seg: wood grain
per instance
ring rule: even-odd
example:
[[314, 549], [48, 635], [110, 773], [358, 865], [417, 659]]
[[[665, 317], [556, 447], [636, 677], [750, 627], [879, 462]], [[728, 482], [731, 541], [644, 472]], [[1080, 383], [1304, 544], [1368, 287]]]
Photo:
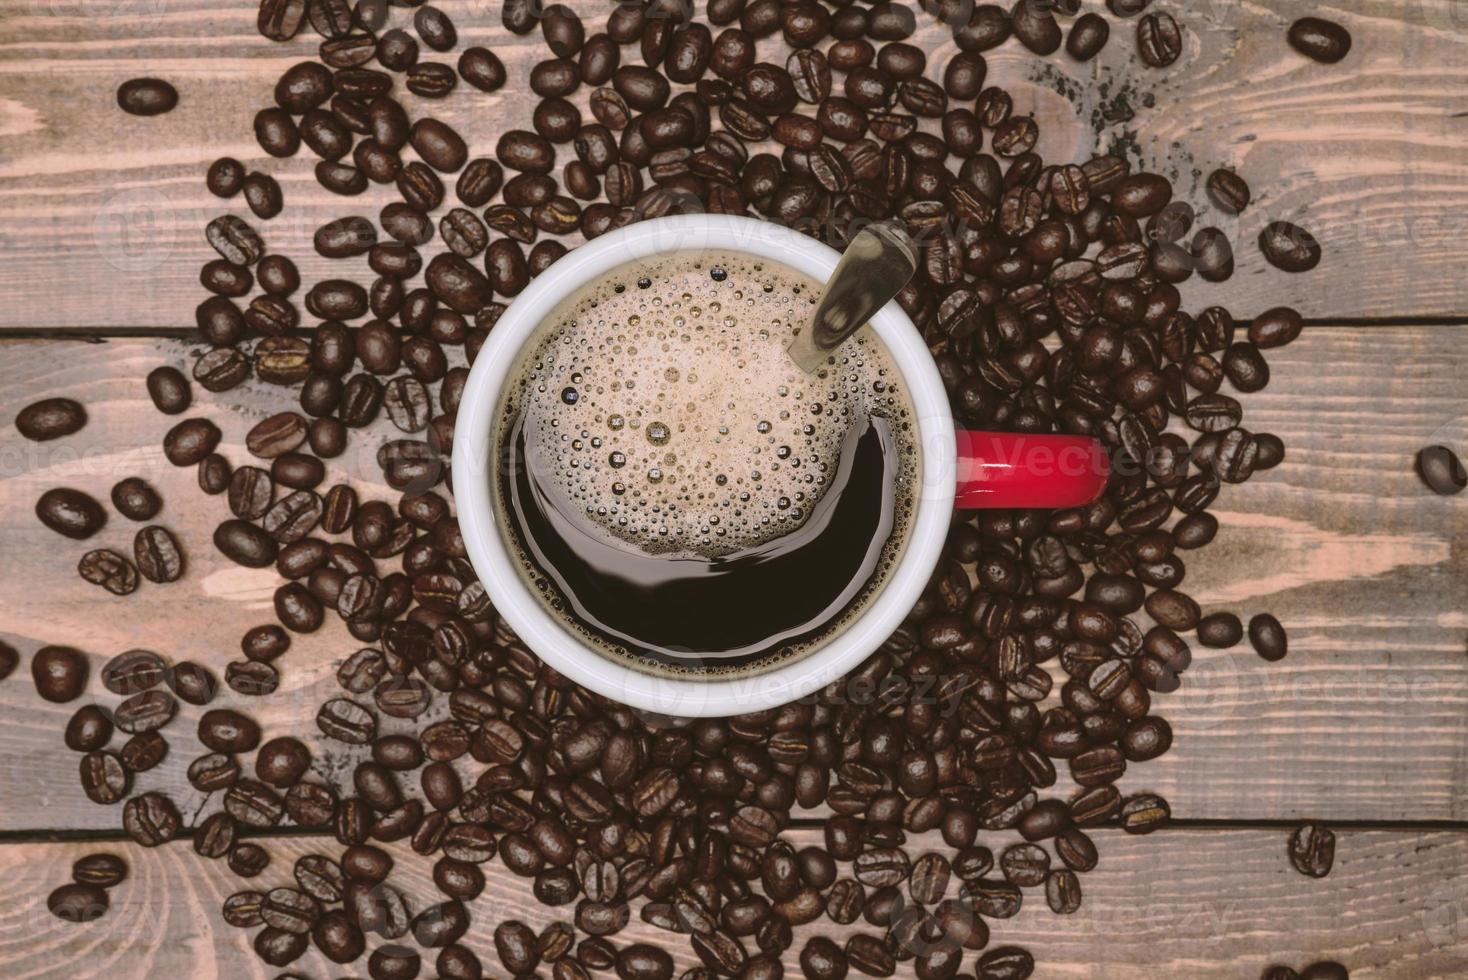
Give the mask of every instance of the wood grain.
[[[1461, 276], [1468, 191], [1468, 130], [1456, 117], [1468, 67], [1468, 41], [1455, 0], [1375, 0], [1318, 12], [1338, 18], [1356, 36], [1355, 50], [1338, 66], [1318, 65], [1287, 49], [1283, 30], [1297, 14], [1289, 0], [1262, 0], [1247, 4], [1216, 3], [1180, 12], [1188, 37], [1185, 56], [1165, 71], [1135, 63], [1132, 22], [1116, 21], [1112, 42], [1096, 61], [1082, 66], [1061, 55], [1040, 61], [1012, 43], [989, 54], [990, 78], [1014, 93], [1017, 111], [1033, 113], [1042, 123], [1041, 151], [1052, 161], [1080, 159], [1111, 148], [1172, 177], [1183, 195], [1234, 238], [1239, 270], [1225, 285], [1186, 284], [1190, 304], [1222, 303], [1241, 316], [1289, 301], [1315, 319], [1468, 315], [1468, 288]], [[308, 282], [347, 271], [366, 274], [362, 260], [330, 262], [313, 255], [309, 239], [316, 226], [347, 213], [374, 213], [396, 193], [380, 187], [349, 201], [316, 186], [307, 152], [287, 162], [266, 158], [252, 140], [251, 121], [284, 68], [315, 53], [314, 37], [274, 46], [254, 33], [252, 6], [229, 0], [122, 0], [96, 5], [70, 0], [35, 0], [0, 24], [0, 135], [7, 141], [0, 179], [0, 288], [8, 297], [0, 327], [159, 327], [188, 325], [198, 300], [197, 267], [212, 256], [201, 230], [214, 215], [245, 206], [212, 198], [201, 184], [205, 168], [218, 155], [230, 154], [280, 178], [288, 208], [263, 229], [271, 248], [297, 259]], [[452, 122], [482, 154], [506, 128], [528, 128], [533, 101], [524, 90], [530, 66], [548, 55], [538, 34], [514, 38], [498, 22], [498, 7], [471, 0], [445, 0], [464, 45], [488, 44], [504, 57], [512, 83], [492, 96], [468, 88], [432, 105], [405, 93], [408, 104]], [[1289, 277], [1265, 265], [1253, 243], [1264, 221], [1283, 216], [1300, 220], [1324, 242], [1328, 258], [1312, 273]], [[120, 81], [139, 74], [165, 75], [181, 88], [180, 106], [167, 116], [139, 120], [117, 111], [112, 95]], [[1236, 220], [1209, 211], [1201, 180], [1217, 165], [1235, 166], [1252, 184], [1257, 203]], [[956, 49], [945, 28], [922, 14], [915, 42], [928, 53], [929, 75], [937, 77]], [[576, 0], [592, 30], [604, 21], [606, 4]], [[761, 59], [783, 62], [783, 40], [760, 41]], [[585, 108], [585, 88], [572, 99]]]
[[[1128, 980], [1143, 975], [1221, 980], [1256, 977], [1272, 962], [1301, 967], [1321, 957], [1341, 960], [1357, 980], [1451, 977], [1468, 970], [1468, 888], [1459, 875], [1468, 855], [1468, 836], [1460, 832], [1340, 831], [1334, 872], [1320, 881], [1301, 876], [1289, 866], [1285, 852], [1286, 830], [1170, 830], [1139, 839], [1114, 830], [1097, 833], [1101, 865], [1082, 877], [1083, 905], [1073, 916], [1055, 916], [1046, 906], [1041, 889], [1030, 889], [1016, 918], [990, 921], [990, 946], [1023, 945], [1037, 958], [1036, 977], [1084, 977], [1096, 980]], [[0, 918], [0, 964], [12, 978], [141, 980], [161, 976], [267, 978], [277, 974], [257, 962], [247, 944], [252, 934], [222, 922], [219, 903], [236, 889], [290, 886], [293, 861], [310, 852], [338, 856], [338, 844], [318, 838], [274, 838], [263, 842], [273, 859], [265, 874], [247, 883], [221, 865], [196, 856], [183, 841], [151, 852], [129, 844], [57, 843], [0, 846], [0, 870], [8, 884], [8, 900]], [[501, 921], [519, 919], [537, 930], [569, 915], [538, 904], [523, 880], [495, 861], [484, 866], [489, 885], [470, 905], [472, 926], [463, 943], [481, 955], [488, 975], [498, 975], [492, 932]], [[69, 877], [71, 861], [100, 849], [122, 854], [131, 864], [133, 876], [111, 892], [112, 909], [105, 918], [84, 927], [60, 922], [45, 912], [45, 895]], [[392, 848], [397, 865], [390, 880], [417, 910], [439, 900], [430, 877], [431, 863], [403, 847]], [[618, 945], [649, 941], [671, 952], [677, 972], [696, 963], [685, 938], [659, 931], [634, 914], [629, 927], [612, 938]], [[816, 934], [842, 941], [855, 931], [880, 932], [863, 921], [843, 928], [824, 919], [796, 930], [794, 946], [782, 957], [787, 976], [799, 976], [798, 952]], [[330, 964], [313, 949], [288, 969], [309, 977], [339, 976], [354, 968]], [[821, 842], [817, 831], [795, 830], [784, 835], [796, 848]], [[910, 841], [914, 854], [945, 849], [939, 840]], [[914, 977], [909, 960], [897, 969], [900, 980]], [[977, 954], [969, 952], [962, 968], [970, 977]], [[431, 975], [433, 952], [427, 952], [424, 975]]]
[[[1275, 611], [1291, 632], [1291, 657], [1269, 666], [1244, 645], [1229, 651], [1200, 651], [1182, 689], [1160, 706], [1176, 729], [1171, 753], [1126, 775], [1123, 787], [1164, 792], [1180, 817], [1210, 819], [1466, 820], [1468, 673], [1462, 596], [1468, 592], [1468, 514], [1457, 502], [1428, 495], [1411, 471], [1412, 455], [1424, 443], [1468, 437], [1463, 395], [1468, 391], [1468, 334], [1434, 328], [1312, 328], [1295, 345], [1272, 352], [1274, 385], [1246, 399], [1246, 424], [1279, 434], [1290, 448], [1282, 467], [1225, 491], [1216, 507], [1224, 528], [1208, 550], [1188, 555], [1188, 588], [1208, 610]], [[176, 341], [136, 338], [95, 344], [12, 340], [1, 345], [0, 414], [6, 420], [39, 393], [75, 395], [87, 404], [92, 420], [82, 433], [50, 444], [0, 440], [0, 512], [6, 515], [6, 551], [25, 560], [27, 574], [0, 576], [0, 607], [11, 611], [0, 631], [27, 655], [42, 643], [68, 643], [91, 653], [95, 667], [125, 648], [150, 647], [173, 660], [196, 659], [222, 675], [245, 628], [274, 620], [270, 604], [275, 572], [238, 568], [215, 551], [209, 536], [227, 512], [224, 500], [200, 495], [193, 472], [169, 467], [156, 445], [169, 423], [147, 402], [141, 379], [157, 363], [190, 364], [190, 346]], [[42, 527], [30, 513], [34, 500], [50, 485], [75, 485], [105, 501], [112, 482], [137, 473], [152, 481], [166, 500], [161, 522], [176, 530], [189, 558], [184, 579], [117, 599], [77, 578], [74, 563], [91, 546], [129, 550], [135, 527], [117, 514], [91, 542], [68, 542]], [[10, 722], [0, 729], [0, 829], [116, 828], [120, 814], [86, 803], [72, 775], [77, 761], [60, 743], [60, 731], [74, 707], [41, 704], [22, 669], [0, 688]], [[320, 746], [322, 774], [343, 773], [357, 755], [318, 737], [312, 719], [319, 703], [336, 692], [335, 667], [360, 645], [330, 616], [326, 629], [297, 639], [281, 662], [282, 690], [258, 702], [224, 691], [222, 701], [256, 714], [270, 735], [291, 733]], [[224, 431], [223, 451], [237, 466], [248, 461], [241, 441], [250, 424], [280, 407], [280, 393], [254, 383], [216, 397], [196, 388], [195, 412], [216, 419]], [[193, 735], [199, 709], [186, 709], [169, 727], [174, 753], [138, 785], [168, 789], [190, 815], [217, 807], [187, 787], [183, 772], [200, 749]], [[376, 444], [397, 433], [384, 420], [329, 466], [329, 482], [348, 478], [368, 494], [386, 492], [370, 478]], [[117, 701], [94, 680], [91, 690], [104, 705]]]

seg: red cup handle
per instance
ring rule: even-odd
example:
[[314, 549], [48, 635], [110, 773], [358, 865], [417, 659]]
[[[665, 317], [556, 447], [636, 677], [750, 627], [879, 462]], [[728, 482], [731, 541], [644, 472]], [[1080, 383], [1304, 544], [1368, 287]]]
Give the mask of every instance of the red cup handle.
[[962, 431], [957, 432], [957, 490], [955, 505], [961, 508], [1061, 508], [1081, 506], [1094, 501], [1104, 491], [1109, 475], [1109, 462], [1103, 446], [1096, 440], [1080, 436]]

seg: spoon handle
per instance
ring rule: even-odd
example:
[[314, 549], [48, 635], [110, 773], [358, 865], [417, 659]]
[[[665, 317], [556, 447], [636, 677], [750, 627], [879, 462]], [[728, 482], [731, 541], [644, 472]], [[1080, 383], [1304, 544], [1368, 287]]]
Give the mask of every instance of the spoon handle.
[[863, 325], [907, 284], [917, 269], [918, 247], [902, 228], [892, 222], [870, 224], [853, 238], [834, 270], [808, 326], [795, 336], [788, 348], [789, 355], [806, 373], [812, 373], [825, 363], [831, 352]]

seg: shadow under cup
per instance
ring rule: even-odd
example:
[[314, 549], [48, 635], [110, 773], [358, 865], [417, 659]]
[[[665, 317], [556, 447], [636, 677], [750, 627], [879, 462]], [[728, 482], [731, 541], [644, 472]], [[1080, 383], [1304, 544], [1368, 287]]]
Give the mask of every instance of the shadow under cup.
[[[580, 532], [543, 492], [533, 448], [515, 408], [515, 393], [526, 372], [526, 358], [555, 326], [546, 322], [587, 287], [641, 268], [706, 273], [723, 257], [808, 288], [825, 282], [840, 256], [834, 251], [788, 229], [747, 218], [695, 215], [645, 221], [602, 237], [562, 258], [512, 303], [479, 353], [461, 402], [453, 466], [457, 509], [470, 555], [497, 609], [526, 644], [550, 665], [590, 689], [643, 710], [682, 716], [733, 714], [792, 701], [842, 676], [889, 636], [921, 593], [942, 547], [954, 494], [954, 434], [944, 389], [918, 332], [894, 303], [879, 312], [863, 345], [894, 375], [905, 402], [896, 420], [881, 418], [845, 430], [837, 475], [797, 531], [768, 542], [759, 556], [733, 552], [721, 569], [706, 560], [670, 573], [667, 568], [691, 557], [631, 556], [631, 550]], [[788, 617], [760, 616], [761, 596], [786, 612], [819, 603], [818, 628], [790, 631]], [[643, 609], [630, 608], [650, 593], [638, 586], [670, 575], [683, 581]], [[642, 624], [636, 633], [597, 635], [609, 618]], [[675, 660], [646, 656], [648, 646], [659, 646]], [[640, 652], [622, 640], [647, 640]]]

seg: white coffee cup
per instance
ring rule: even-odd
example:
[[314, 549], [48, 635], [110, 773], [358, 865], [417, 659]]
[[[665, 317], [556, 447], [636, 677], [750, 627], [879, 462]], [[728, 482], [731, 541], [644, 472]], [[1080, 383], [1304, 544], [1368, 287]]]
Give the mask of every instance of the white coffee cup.
[[[915, 507], [906, 544], [884, 588], [845, 630], [802, 658], [749, 677], [709, 680], [654, 675], [613, 660], [591, 648], [549, 612], [527, 582], [496, 521], [491, 499], [491, 474], [499, 456], [495, 438], [502, 395], [520, 355], [541, 324], [564, 299], [624, 264], [689, 251], [737, 252], [779, 263], [824, 284], [840, 259], [836, 251], [790, 228], [746, 217], [697, 214], [651, 219], [607, 234], [567, 253], [516, 297], [490, 333], [473, 366], [458, 408], [453, 455], [453, 484], [457, 514], [469, 556], [495, 607], [530, 649], [553, 668], [591, 690], [641, 710], [676, 717], [723, 716], [768, 708], [798, 699], [842, 677], [880, 646], [903, 620], [925, 588], [945, 543], [959, 477], [970, 487], [1015, 468], [1015, 461], [965, 462], [975, 471], [960, 475], [955, 427], [946, 393], [929, 350], [911, 321], [896, 302], [888, 303], [870, 322], [904, 379], [915, 412], [920, 460]], [[1029, 437], [1040, 442], [1069, 437]]]

